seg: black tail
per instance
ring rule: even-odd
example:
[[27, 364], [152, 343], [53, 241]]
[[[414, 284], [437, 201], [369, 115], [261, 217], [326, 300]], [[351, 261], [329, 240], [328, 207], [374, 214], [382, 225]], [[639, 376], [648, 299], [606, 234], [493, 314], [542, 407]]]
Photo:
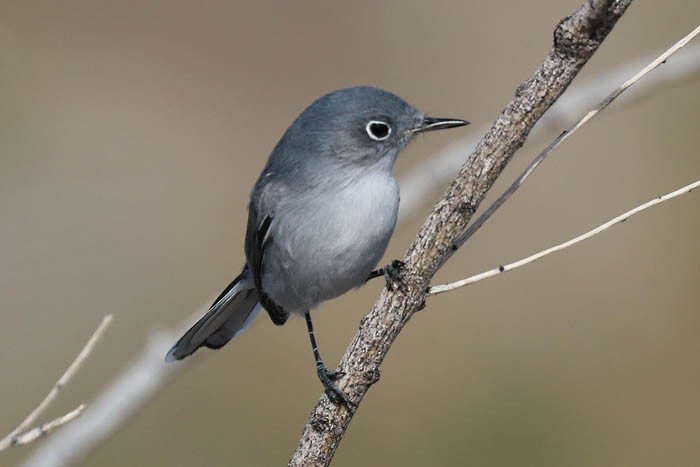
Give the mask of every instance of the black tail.
[[259, 297], [252, 280], [248, 278], [247, 267], [222, 293], [212, 305], [207, 313], [192, 326], [176, 343], [166, 355], [165, 360], [170, 361], [180, 360], [190, 355], [203, 346], [214, 349], [224, 346], [229, 340], [243, 332], [252, 322], [262, 307], [259, 303]]

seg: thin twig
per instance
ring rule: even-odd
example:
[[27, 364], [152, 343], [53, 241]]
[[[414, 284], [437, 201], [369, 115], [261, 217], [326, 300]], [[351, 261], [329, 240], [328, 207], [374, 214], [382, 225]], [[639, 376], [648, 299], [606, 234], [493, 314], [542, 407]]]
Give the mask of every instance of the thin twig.
[[31, 430], [16, 435], [12, 441], [13, 447], [30, 443], [41, 437], [45, 436], [55, 429], [67, 423], [80, 416], [86, 408], [86, 404], [81, 404], [80, 406], [64, 415]]
[[614, 225], [624, 222], [629, 218], [649, 208], [681, 195], [689, 193], [694, 189], [700, 186], [700, 179], [677, 190], [649, 201], [628, 211], [581, 235], [560, 244], [539, 252], [515, 262], [492, 269], [459, 281], [430, 287], [427, 295], [432, 296], [457, 289], [523, 266], [533, 262], [553, 253], [560, 251], [592, 237], [608, 229]]
[[[87, 358], [113, 319], [113, 315], [106, 315], [74, 360], [55, 384], [41, 403], [8, 435], [0, 441], [0, 451], [17, 444], [16, 440], [25, 432], [48, 407], [51, 404], [63, 387], [65, 387]], [[71, 419], [76, 417], [78, 415], [74, 415]]]
[[465, 232], [456, 239], [453, 245], [456, 248], [464, 244], [485, 222], [524, 182], [544, 160], [547, 156], [565, 140], [595, 116], [611, 104], [618, 97], [648, 73], [653, 70], [682, 48], [700, 33], [700, 25], [664, 52], [631, 78], [626, 81], [602, 100], [599, 104], [573, 125], [564, 131], [534, 159], [522, 173], [479, 217], [476, 221], [469, 226]]

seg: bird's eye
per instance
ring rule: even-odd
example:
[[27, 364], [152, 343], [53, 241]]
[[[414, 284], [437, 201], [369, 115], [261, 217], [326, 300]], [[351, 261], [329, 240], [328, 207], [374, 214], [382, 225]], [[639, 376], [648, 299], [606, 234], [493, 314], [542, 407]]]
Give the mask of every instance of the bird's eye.
[[385, 140], [390, 136], [391, 132], [391, 128], [386, 122], [373, 120], [369, 122], [366, 126], [366, 132], [370, 138], [376, 141], [381, 141]]

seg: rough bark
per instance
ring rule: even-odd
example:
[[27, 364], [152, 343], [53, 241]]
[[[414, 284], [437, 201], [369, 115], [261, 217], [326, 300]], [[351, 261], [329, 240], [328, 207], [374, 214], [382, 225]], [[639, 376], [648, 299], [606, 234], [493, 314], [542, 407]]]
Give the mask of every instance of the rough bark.
[[[404, 257], [399, 286], [392, 290], [384, 289], [374, 306], [362, 320], [358, 331], [339, 364], [339, 369], [346, 374], [337, 384], [358, 405], [371, 386], [378, 381], [382, 362], [399, 333], [415, 312], [425, 306], [426, 291], [431, 278], [459, 246], [458, 240], [487, 192], [513, 155], [524, 143], [534, 125], [566, 89], [600, 45], [630, 4], [631, 0], [588, 0], [574, 13], [561, 21], [555, 28], [553, 46], [533, 76], [518, 87], [513, 98], [497, 118], [434, 208]], [[310, 415], [295, 453], [289, 462], [290, 466], [328, 466], [353, 416], [347, 407], [333, 403], [323, 394]]]

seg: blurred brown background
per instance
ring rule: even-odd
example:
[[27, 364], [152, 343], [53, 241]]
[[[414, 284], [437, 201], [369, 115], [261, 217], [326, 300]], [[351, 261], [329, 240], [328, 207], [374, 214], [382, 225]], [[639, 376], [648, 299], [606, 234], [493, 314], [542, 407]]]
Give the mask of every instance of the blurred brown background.
[[[9, 432], [42, 398], [104, 315], [113, 312], [117, 319], [92, 357], [46, 417], [56, 416], [94, 398], [141, 350], [150, 332], [176, 325], [219, 292], [240, 269], [247, 194], [278, 138], [299, 112], [318, 95], [361, 82], [390, 89], [431, 114], [470, 119], [474, 127], [424, 137], [403, 154], [396, 167], [399, 176], [451, 141], [490, 122], [550, 49], [552, 27], [581, 1], [483, 2], [136, 2], [2, 2], [0, 14], [0, 433]], [[407, 327], [383, 366], [382, 379], [367, 396], [336, 456], [334, 465], [635, 466], [696, 466], [700, 461], [700, 199], [697, 192], [648, 212], [584, 244], [520, 270], [429, 301]], [[623, 105], [615, 105], [567, 142], [518, 193], [439, 273], [438, 281], [456, 279], [520, 257], [573, 236], [637, 204], [698, 178], [699, 82], [696, 75]], [[169, 386], [84, 462], [91, 466], [154, 465], [284, 465], [294, 449], [306, 417], [320, 393], [303, 322], [297, 319], [278, 329], [262, 314], [251, 330], [220, 352], [199, 352]], [[623, 62], [662, 50], [698, 24], [700, 2], [676, 1], [634, 3], [576, 83]], [[314, 316], [321, 346], [328, 364], [337, 362], [381, 286], [380, 281], [323, 306]], [[401, 256], [442, 189], [437, 189], [420, 210], [400, 225], [384, 261]], [[498, 185], [504, 187], [547, 141], [538, 139], [521, 150]], [[0, 465], [13, 465], [34, 449], [27, 447], [0, 454]]]

